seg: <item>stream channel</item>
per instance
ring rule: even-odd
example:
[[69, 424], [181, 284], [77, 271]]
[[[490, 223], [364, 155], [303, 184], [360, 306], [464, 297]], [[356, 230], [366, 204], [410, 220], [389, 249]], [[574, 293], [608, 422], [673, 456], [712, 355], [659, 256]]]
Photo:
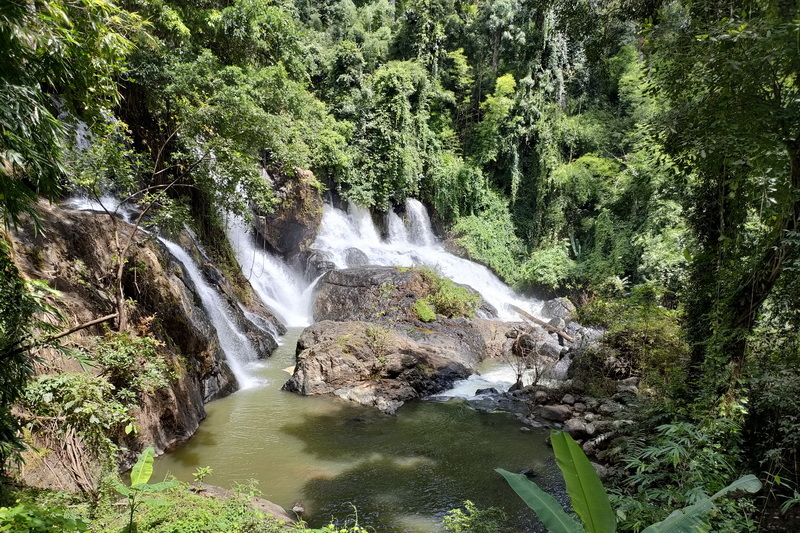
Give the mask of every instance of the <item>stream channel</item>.
[[250, 369], [260, 383], [207, 405], [208, 416], [189, 442], [157, 460], [154, 479], [163, 479], [168, 473], [188, 483], [198, 467], [209, 466], [214, 470], [203, 482], [228, 488], [255, 478], [264, 497], [287, 509], [299, 502], [305, 509], [304, 519], [314, 528], [331, 522], [353, 522], [355, 507], [359, 524], [379, 533], [401, 531], [427, 533], [441, 531], [444, 514], [469, 499], [481, 508], [496, 506], [502, 508], [516, 529], [530, 531], [536, 528], [532, 513], [493, 469], [500, 466], [511, 471], [534, 469], [537, 483], [563, 501], [563, 482], [545, 441], [548, 432], [537, 428], [526, 432], [510, 414], [480, 412], [471, 408], [463, 398], [451, 398], [447, 401], [426, 400], [407, 403], [393, 416], [330, 397], [307, 397], [279, 390], [289, 376], [285, 369], [293, 365], [296, 341], [303, 328], [291, 327], [272, 357]]

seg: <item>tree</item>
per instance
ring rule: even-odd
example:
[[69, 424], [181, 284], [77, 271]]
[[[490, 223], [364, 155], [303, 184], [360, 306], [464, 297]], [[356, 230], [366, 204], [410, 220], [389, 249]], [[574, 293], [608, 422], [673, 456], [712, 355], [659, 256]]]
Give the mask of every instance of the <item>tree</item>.
[[[60, 0], [46, 1], [0, 0], [0, 54], [3, 58], [3, 67], [0, 71], [0, 208], [5, 226], [18, 224], [20, 213], [35, 214], [32, 206], [39, 195], [52, 199], [59, 193], [63, 168], [61, 158], [65, 132], [61, 121], [55, 117], [59, 110], [88, 118], [93, 116], [105, 105], [115, 102], [117, 97], [115, 77], [122, 71], [122, 60], [133, 44], [127, 37], [137, 34], [143, 27], [141, 19], [105, 0]], [[56, 110], [56, 94], [60, 103]]]
[[747, 340], [765, 300], [771, 295], [780, 277], [794, 274], [786, 269], [799, 257], [796, 236], [800, 215], [800, 59], [797, 36], [799, 30], [796, 5], [773, 1], [750, 2], [722, 1], [698, 3], [676, 2], [664, 8], [661, 21], [649, 35], [657, 90], [669, 101], [662, 138], [685, 172], [695, 175], [690, 204], [692, 227], [698, 240], [691, 267], [691, 285], [687, 307], [693, 351], [692, 366], [695, 379], [704, 373], [715, 392], [724, 390], [737, 378], [747, 350]]

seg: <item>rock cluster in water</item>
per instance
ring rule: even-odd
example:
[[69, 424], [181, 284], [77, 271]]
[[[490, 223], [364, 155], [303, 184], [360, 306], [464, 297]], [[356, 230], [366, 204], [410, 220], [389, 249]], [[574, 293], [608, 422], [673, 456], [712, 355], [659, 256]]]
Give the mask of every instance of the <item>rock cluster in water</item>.
[[[284, 389], [305, 394], [329, 394], [393, 414], [405, 401], [438, 393], [450, 387], [456, 380], [465, 378], [474, 372], [479, 362], [485, 358], [536, 353], [536, 364], [552, 369], [570, 348], [555, 335], [537, 326], [532, 327], [520, 322], [508, 322], [485, 318], [446, 318], [440, 315], [432, 322], [420, 322], [414, 310], [414, 302], [430, 292], [429, 282], [417, 270], [388, 267], [365, 266], [327, 272], [317, 284], [313, 313], [316, 323], [305, 330], [298, 343], [297, 362], [291, 379], [284, 385]], [[578, 336], [580, 327], [574, 324], [570, 330]], [[493, 309], [484, 307], [482, 312], [489, 314]]]

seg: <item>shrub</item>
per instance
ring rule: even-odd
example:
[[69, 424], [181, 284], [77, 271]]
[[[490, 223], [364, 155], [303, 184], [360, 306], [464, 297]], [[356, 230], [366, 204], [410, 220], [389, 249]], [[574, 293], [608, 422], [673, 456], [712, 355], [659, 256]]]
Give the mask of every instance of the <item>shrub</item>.
[[681, 310], [667, 309], [659, 304], [660, 292], [650, 285], [641, 285], [632, 289], [626, 300], [611, 300], [596, 298], [579, 309], [579, 320], [586, 324], [600, 325], [609, 329], [601, 340], [601, 348], [594, 354], [596, 363], [602, 366], [609, 358], [616, 358], [616, 364], [643, 378], [646, 383], [664, 393], [685, 385], [684, 374], [690, 351], [682, 329]]
[[136, 393], [150, 393], [159, 388], [167, 386], [174, 377], [174, 373], [158, 351], [163, 343], [148, 335], [149, 331], [145, 328], [142, 335], [134, 335], [131, 331], [119, 332], [109, 332], [97, 342], [90, 356], [104, 368], [103, 372], [111, 383], [119, 390], [126, 389]]
[[522, 264], [519, 280], [517, 284], [519, 288], [550, 294], [567, 287], [574, 275], [575, 269], [575, 262], [570, 258], [568, 249], [569, 245], [567, 241], [563, 240], [547, 248], [533, 252], [527, 261]]
[[492, 191], [487, 191], [484, 196], [483, 207], [474, 214], [460, 218], [453, 228], [453, 232], [457, 239], [458, 244], [464, 248], [472, 259], [484, 264], [490, 268], [507, 282], [511, 283], [515, 281], [518, 269], [517, 258], [522, 249], [522, 243], [515, 233], [514, 225], [508, 207], [508, 203], [498, 194]]
[[419, 320], [424, 322], [428, 322], [432, 321], [436, 319], [436, 313], [434, 308], [429, 302], [426, 298], [418, 298], [414, 304], [414, 309]]
[[[436, 313], [449, 318], [464, 317], [473, 318], [482, 300], [479, 294], [465, 287], [457, 285], [451, 280], [440, 276], [430, 268], [420, 268], [419, 271], [430, 287], [431, 292], [426, 298], [427, 302], [432, 306]], [[417, 306], [415, 301], [415, 311]]]
[[13, 507], [0, 507], [0, 532], [27, 533], [50, 533], [56, 531], [64, 533], [78, 533], [86, 531], [87, 527], [84, 522], [66, 516], [60, 512], [49, 509], [43, 509], [35, 504], [21, 503], [17, 500], [17, 505]]
[[479, 509], [473, 502], [466, 500], [461, 508], [454, 509], [447, 513], [443, 520], [445, 529], [451, 533], [495, 533], [501, 530], [502, 525], [506, 518], [505, 514], [501, 509], [494, 507], [490, 507], [486, 509]]

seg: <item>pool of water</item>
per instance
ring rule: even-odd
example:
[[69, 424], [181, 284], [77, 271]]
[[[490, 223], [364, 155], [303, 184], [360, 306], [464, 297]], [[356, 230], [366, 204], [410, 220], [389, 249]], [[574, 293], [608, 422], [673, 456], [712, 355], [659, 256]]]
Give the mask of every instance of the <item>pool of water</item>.
[[532, 469], [538, 473], [537, 483], [563, 500], [563, 487], [543, 430], [524, 431], [511, 414], [476, 412], [462, 400], [409, 402], [394, 417], [330, 397], [307, 397], [279, 390], [289, 376], [286, 368], [294, 364], [295, 341], [303, 329], [294, 327], [287, 333], [280, 348], [267, 360], [251, 370], [262, 385], [236, 393], [207, 405], [208, 416], [190, 441], [155, 461], [155, 480], [170, 474], [189, 482], [195, 469], [209, 465], [214, 471], [203, 481], [225, 487], [255, 479], [264, 497], [288, 509], [299, 502], [305, 509], [304, 517], [312, 527], [352, 519], [356, 508], [359, 523], [378, 533], [441, 531], [442, 516], [468, 499], [480, 507], [497, 506], [503, 508], [511, 521], [518, 529], [536, 529], [534, 517], [493, 468], [502, 467], [512, 471]]

